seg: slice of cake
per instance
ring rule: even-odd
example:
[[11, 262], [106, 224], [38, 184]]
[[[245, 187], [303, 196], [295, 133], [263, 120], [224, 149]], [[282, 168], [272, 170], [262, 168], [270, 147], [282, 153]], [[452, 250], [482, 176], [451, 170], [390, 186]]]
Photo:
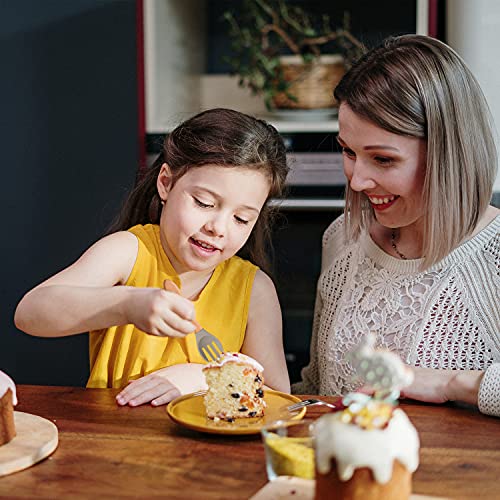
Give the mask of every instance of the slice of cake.
[[0, 371], [0, 446], [9, 442], [16, 436], [14, 417], [14, 405], [17, 403], [16, 390], [15, 386], [11, 378], [4, 373]]
[[217, 361], [208, 364], [203, 368], [208, 388], [204, 401], [208, 417], [212, 419], [219, 419], [231, 422], [236, 418], [261, 417], [264, 413], [265, 406], [263, 385], [264, 381], [263, 374], [263, 368], [255, 359], [240, 353], [228, 353], [221, 354]]
[[343, 411], [322, 416], [318, 420], [314, 430], [316, 459], [316, 499], [387, 500], [399, 500], [411, 498], [412, 473], [418, 468], [419, 440], [417, 432], [402, 409], [393, 409], [388, 403], [375, 401], [369, 397], [363, 405], [359, 402], [353, 403]]

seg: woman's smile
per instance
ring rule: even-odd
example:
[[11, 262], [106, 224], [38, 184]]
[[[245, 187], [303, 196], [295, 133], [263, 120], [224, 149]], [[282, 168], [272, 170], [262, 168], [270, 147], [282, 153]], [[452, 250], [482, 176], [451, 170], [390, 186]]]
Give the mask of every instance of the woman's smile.
[[383, 211], [394, 205], [399, 198], [399, 196], [395, 195], [386, 195], [382, 197], [371, 195], [367, 195], [368, 198], [374, 210], [379, 211]]

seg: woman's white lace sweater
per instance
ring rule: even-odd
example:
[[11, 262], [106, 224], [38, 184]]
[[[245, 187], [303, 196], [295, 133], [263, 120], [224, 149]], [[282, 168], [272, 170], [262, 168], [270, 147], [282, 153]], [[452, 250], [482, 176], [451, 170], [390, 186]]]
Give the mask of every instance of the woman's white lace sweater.
[[500, 215], [475, 236], [457, 248], [440, 262], [424, 272], [419, 271], [420, 260], [401, 260], [388, 255], [376, 245], [368, 234], [364, 233], [357, 242], [344, 243], [344, 217], [340, 216], [330, 225], [323, 237], [322, 271], [318, 283], [312, 338], [310, 363], [302, 372], [302, 382], [295, 384], [293, 390], [297, 393], [332, 395], [341, 395], [353, 390], [358, 386], [353, 380], [352, 368], [346, 360], [346, 353], [356, 346], [367, 332], [375, 332], [377, 344], [396, 352], [407, 364], [437, 369], [485, 370], [479, 393], [479, 409], [484, 413], [500, 416]]

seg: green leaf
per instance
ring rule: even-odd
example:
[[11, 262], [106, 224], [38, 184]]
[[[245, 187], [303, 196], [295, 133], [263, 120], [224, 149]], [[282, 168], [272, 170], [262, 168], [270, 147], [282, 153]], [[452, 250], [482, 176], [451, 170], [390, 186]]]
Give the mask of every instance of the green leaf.
[[309, 53], [304, 53], [303, 55], [302, 53], [302, 58], [304, 62], [304, 63], [309, 64], [315, 61], [316, 57], [313, 54]]

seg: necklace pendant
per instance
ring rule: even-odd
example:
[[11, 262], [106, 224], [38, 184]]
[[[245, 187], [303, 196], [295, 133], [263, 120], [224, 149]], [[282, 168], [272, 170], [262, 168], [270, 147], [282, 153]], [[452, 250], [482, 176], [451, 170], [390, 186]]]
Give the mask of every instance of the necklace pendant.
[[403, 260], [408, 260], [406, 256], [398, 250], [395, 240], [396, 236], [395, 230], [393, 228], [391, 231], [391, 245], [397, 255]]

